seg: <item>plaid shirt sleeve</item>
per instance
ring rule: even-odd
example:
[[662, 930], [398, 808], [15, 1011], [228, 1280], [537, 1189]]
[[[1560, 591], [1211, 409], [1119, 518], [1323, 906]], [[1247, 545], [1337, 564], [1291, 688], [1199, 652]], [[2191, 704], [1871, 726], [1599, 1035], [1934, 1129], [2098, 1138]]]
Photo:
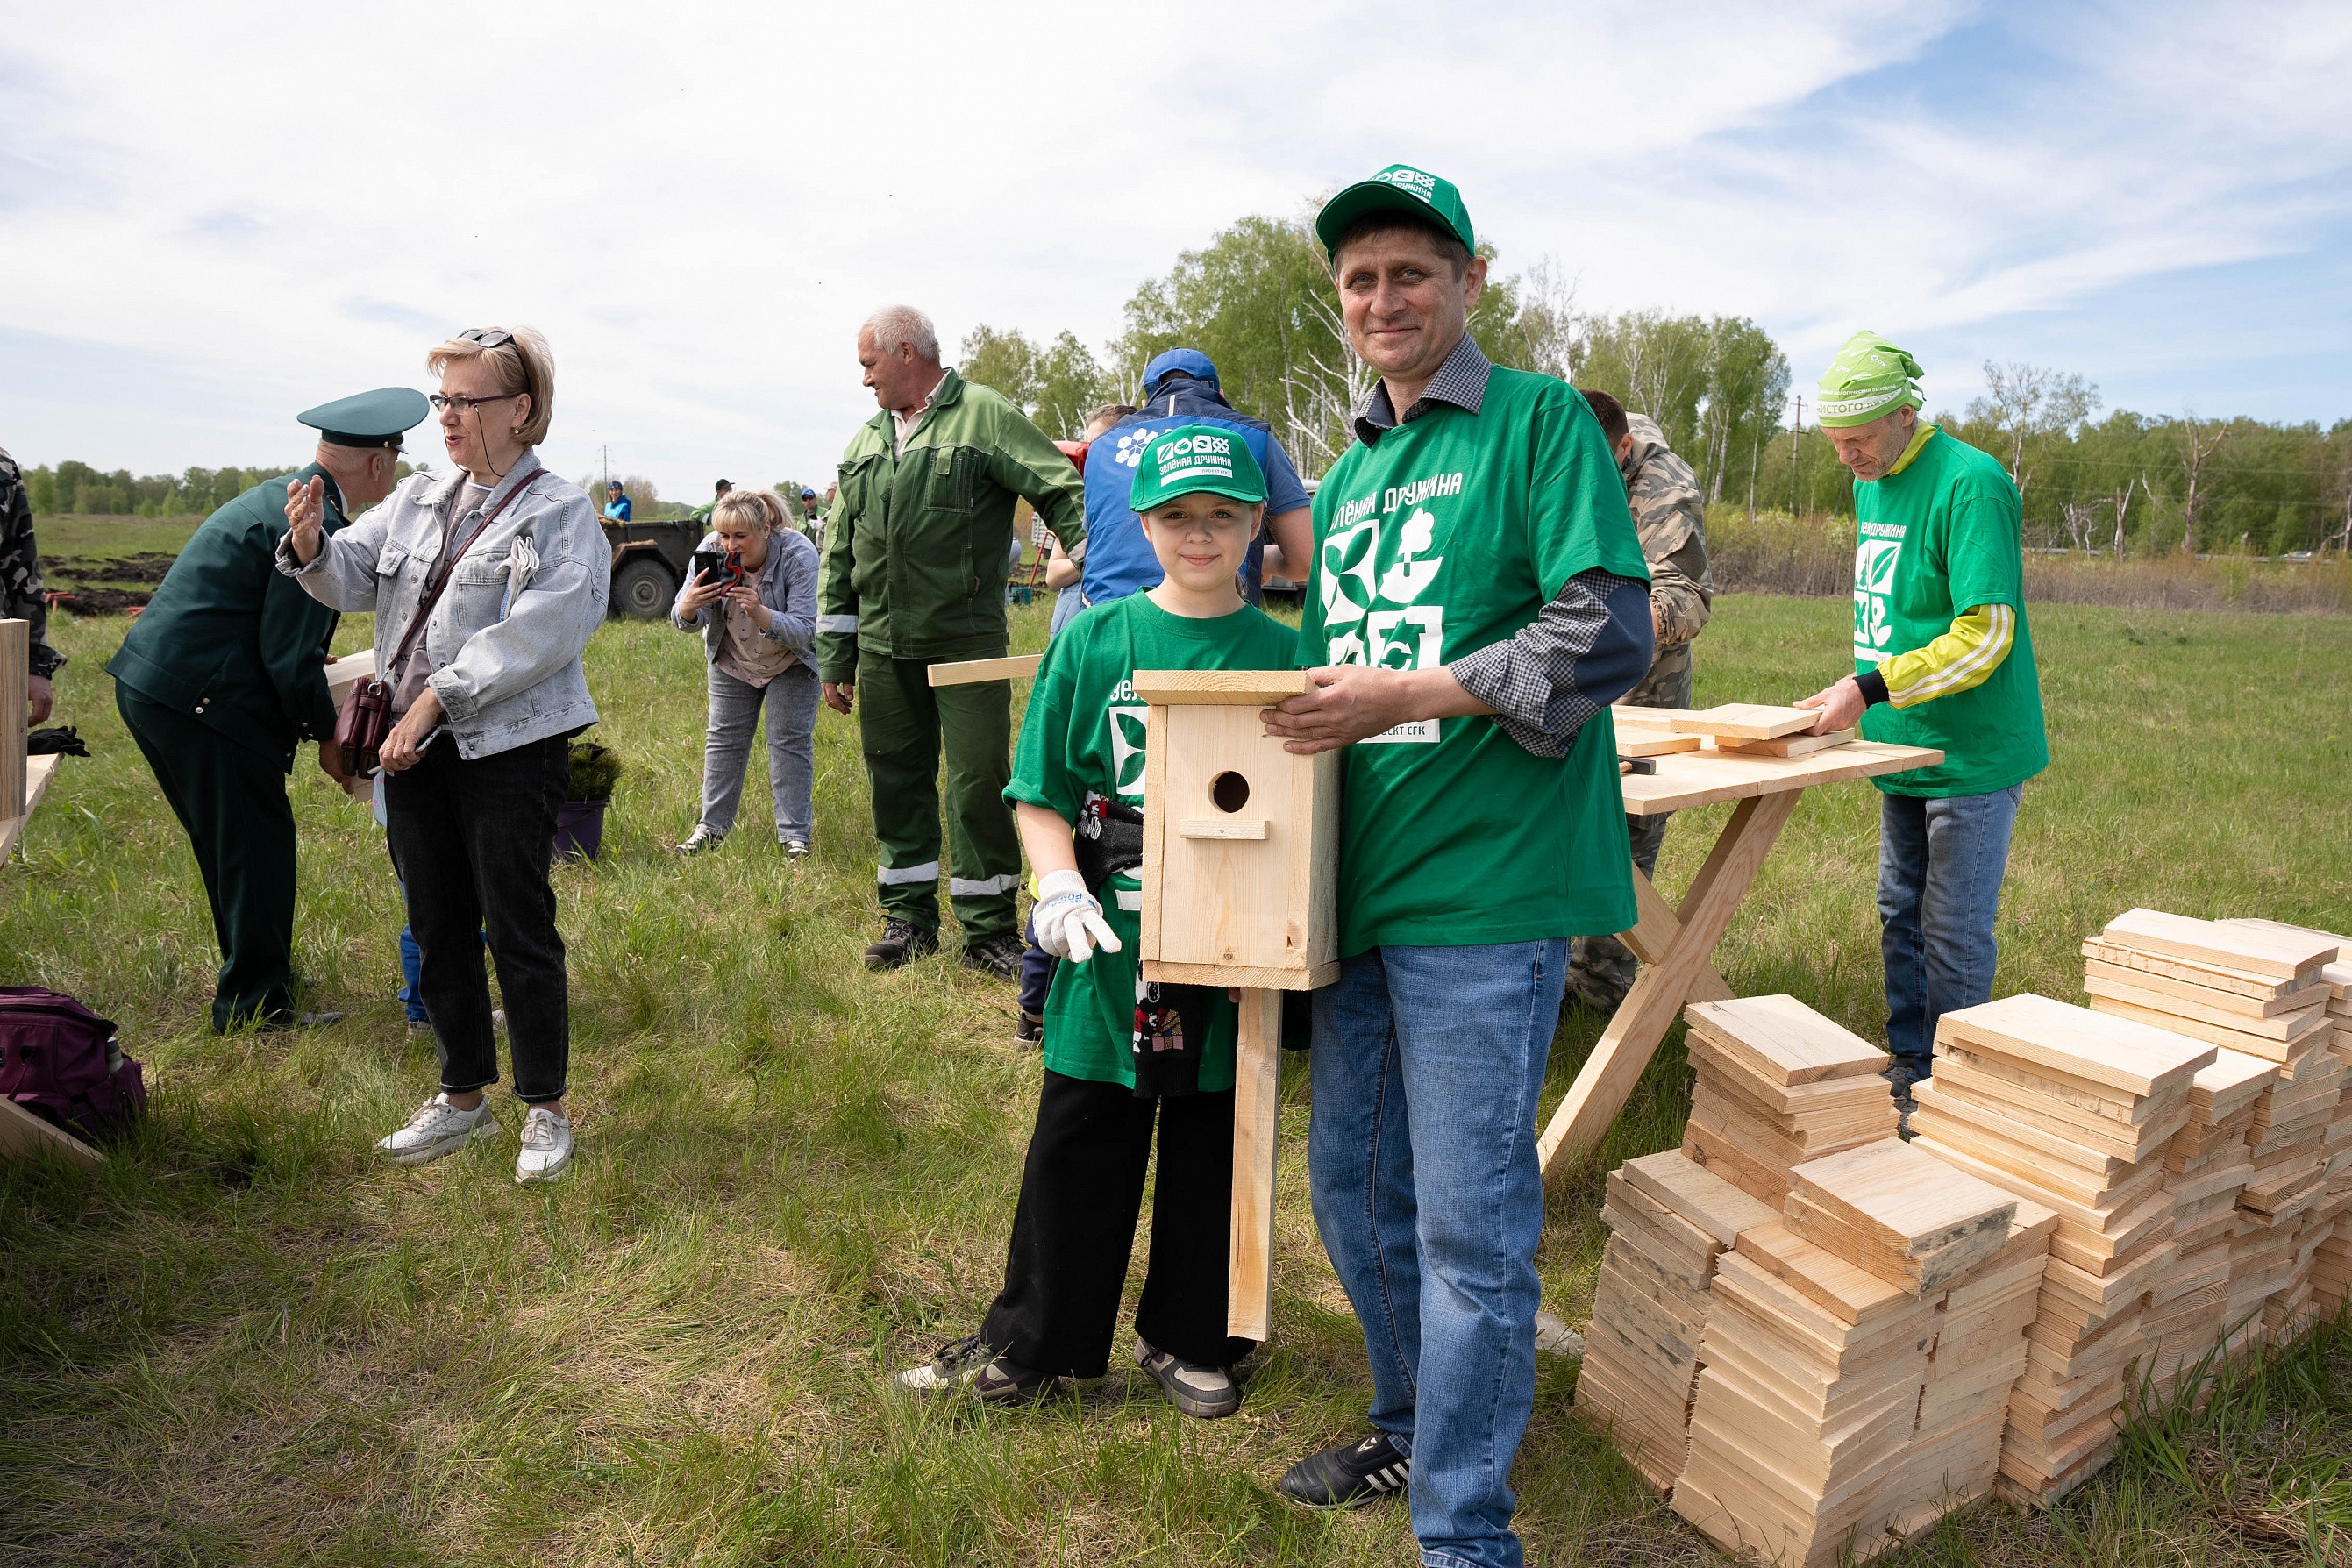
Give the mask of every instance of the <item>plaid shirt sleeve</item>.
[[1577, 574], [1518, 634], [1454, 661], [1448, 668], [1465, 691], [1496, 709], [1496, 722], [1511, 740], [1533, 756], [1562, 757], [1584, 723], [1634, 687], [1649, 668], [1654, 653], [1647, 585], [1596, 568]]

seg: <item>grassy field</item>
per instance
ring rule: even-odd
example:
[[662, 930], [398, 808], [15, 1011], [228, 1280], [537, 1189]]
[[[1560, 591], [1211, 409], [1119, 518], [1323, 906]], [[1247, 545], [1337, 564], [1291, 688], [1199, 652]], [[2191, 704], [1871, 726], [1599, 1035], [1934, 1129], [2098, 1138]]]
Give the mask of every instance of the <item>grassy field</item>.
[[[853, 724], [825, 714], [819, 733], [817, 855], [789, 869], [761, 831], [765, 751], [755, 757], [745, 827], [718, 854], [682, 864], [667, 850], [692, 824], [703, 712], [699, 642], [655, 625], [608, 625], [589, 654], [606, 741], [628, 759], [601, 863], [558, 873], [574, 991], [577, 1171], [558, 1188], [514, 1187], [510, 1140], [414, 1172], [377, 1165], [367, 1149], [430, 1089], [432, 1050], [405, 1035], [394, 999], [398, 901], [377, 830], [303, 759], [292, 782], [305, 858], [297, 942], [318, 1003], [351, 1010], [347, 1024], [304, 1037], [210, 1038], [199, 1028], [215, 956], [194, 862], [115, 716], [102, 667], [125, 622], [58, 618], [60, 717], [88, 736], [0, 880], [0, 976], [73, 991], [115, 1019], [152, 1075], [153, 1115], [100, 1175], [0, 1169], [0, 1555], [12, 1563], [1402, 1563], [1414, 1556], [1402, 1508], [1325, 1519], [1284, 1505], [1271, 1485], [1289, 1460], [1360, 1428], [1366, 1391], [1360, 1339], [1315, 1238], [1303, 1192], [1307, 1076], [1287, 1062], [1276, 1328], [1235, 1420], [1192, 1424], [1121, 1372], [1036, 1413], [903, 1409], [879, 1394], [886, 1371], [974, 1326], [996, 1284], [1039, 1068], [1013, 1041], [1010, 989], [940, 961], [872, 977], [856, 961], [872, 932], [872, 842]], [[2075, 995], [2078, 938], [2132, 904], [2343, 925], [2352, 906], [2352, 622], [2051, 607], [2034, 612], [2056, 766], [2027, 792], [2001, 921], [2001, 987]], [[2048, 1517], [1981, 1508], [1890, 1562], [2116, 1564], [2344, 1561], [2352, 1549], [2352, 1334], [2320, 1334], [2189, 1421], [2147, 1428], [2103, 1479]], [[1871, 1037], [1882, 1034], [1874, 919], [1875, 795], [1852, 784], [1808, 797], [1717, 956], [1737, 988], [1794, 993]], [[1570, 1407], [1575, 1363], [1547, 1358], [1517, 1481], [1535, 1563], [1713, 1561]], [[1699, 646], [1700, 700], [1783, 699], [1814, 689], [1842, 665], [1843, 603], [1733, 596]], [[1580, 1324], [1603, 1236], [1594, 1213], [1605, 1167], [1678, 1141], [1689, 1079], [1676, 1037], [1654, 1064], [1605, 1150], [1557, 1192], [1541, 1264], [1549, 1306]], [[1727, 808], [1689, 813], [1669, 833], [1662, 883], [1686, 884]], [[1571, 1007], [1559, 1035], [1546, 1109], [1563, 1092], [1601, 1022]], [[1017, 617], [1024, 647], [1043, 637], [1043, 603]]]

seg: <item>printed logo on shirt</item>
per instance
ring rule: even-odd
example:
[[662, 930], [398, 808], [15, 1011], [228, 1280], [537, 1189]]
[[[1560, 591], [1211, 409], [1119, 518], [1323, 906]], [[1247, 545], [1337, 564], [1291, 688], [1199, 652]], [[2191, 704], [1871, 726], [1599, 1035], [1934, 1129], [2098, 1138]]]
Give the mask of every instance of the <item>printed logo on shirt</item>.
[[1112, 760], [1113, 794], [1131, 804], [1144, 798], [1149, 705], [1137, 702], [1131, 682], [1124, 678], [1113, 690], [1105, 710]]
[[1875, 663], [1889, 656], [1894, 629], [1889, 611], [1906, 531], [1904, 526], [1868, 521], [1859, 526], [1853, 582], [1854, 615], [1853, 651], [1857, 660]]
[[[1460, 495], [1463, 477], [1457, 472], [1388, 489], [1382, 499], [1390, 509], [1411, 508], [1391, 528], [1370, 496], [1341, 505], [1323, 548], [1318, 576], [1329, 663], [1401, 669], [1432, 668], [1444, 663], [1444, 607], [1419, 602], [1434, 583], [1444, 561], [1435, 549], [1436, 519], [1424, 502]], [[1436, 742], [1439, 738], [1439, 721], [1424, 720], [1403, 723], [1364, 742]]]

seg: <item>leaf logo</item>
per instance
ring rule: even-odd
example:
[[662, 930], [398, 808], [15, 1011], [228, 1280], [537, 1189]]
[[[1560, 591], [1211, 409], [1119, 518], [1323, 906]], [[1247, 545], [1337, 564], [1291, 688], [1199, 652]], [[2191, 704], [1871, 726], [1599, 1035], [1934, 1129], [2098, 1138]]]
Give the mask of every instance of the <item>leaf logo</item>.
[[1375, 577], [1378, 563], [1380, 520], [1373, 516], [1352, 529], [1328, 538], [1322, 548], [1320, 581], [1326, 624], [1336, 625], [1359, 621], [1376, 600]]
[[1148, 705], [1114, 705], [1106, 710], [1112, 753], [1114, 784], [1113, 794], [1122, 796], [1141, 796], [1145, 789]]

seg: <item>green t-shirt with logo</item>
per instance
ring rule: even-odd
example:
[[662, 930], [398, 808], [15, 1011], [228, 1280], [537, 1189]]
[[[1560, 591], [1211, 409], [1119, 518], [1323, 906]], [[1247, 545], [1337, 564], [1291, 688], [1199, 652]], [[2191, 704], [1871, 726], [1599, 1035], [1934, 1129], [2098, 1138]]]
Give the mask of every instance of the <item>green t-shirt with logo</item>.
[[[1578, 574], [1596, 568], [1638, 582], [1649, 577], [1617, 467], [1596, 419], [1575, 389], [1549, 377], [1495, 367], [1478, 414], [1443, 404], [1341, 456], [1313, 500], [1318, 567], [1299, 633], [1299, 662], [1424, 669], [1452, 661], [1517, 634]], [[1563, 759], [1530, 755], [1485, 716], [1414, 721], [1347, 751], [1339, 879], [1340, 950], [1349, 957], [1382, 945], [1466, 946], [1622, 931], [1636, 920], [1612, 721], [1606, 710], [1584, 727]]]
[[1853, 486], [1857, 523], [1853, 649], [1858, 674], [1945, 635], [1957, 616], [1983, 605], [2007, 605], [2016, 611], [2014, 647], [1989, 678], [1973, 688], [1901, 710], [1882, 702], [1865, 711], [1861, 727], [1869, 741], [1941, 749], [1945, 763], [1874, 780], [1887, 794], [1940, 799], [2004, 790], [2043, 771], [2048, 756], [2038, 678], [2022, 591], [2021, 502], [2018, 490], [1997, 458], [1940, 431], [1927, 438], [1902, 471]]
[[[1139, 807], [1144, 804], [1147, 705], [1135, 698], [1130, 679], [1138, 669], [1281, 669], [1295, 666], [1296, 634], [1254, 606], [1208, 620], [1174, 616], [1140, 593], [1084, 610], [1050, 642], [1032, 689], [1004, 799], [1043, 806], [1075, 822], [1089, 791]], [[1045, 1011], [1044, 1066], [1079, 1079], [1133, 1085], [1130, 1046], [1139, 975], [1140, 881], [1130, 873], [1112, 876], [1098, 893], [1108, 921], [1124, 945], [1118, 953], [1098, 950], [1090, 962], [1058, 964]], [[1208, 1031], [1197, 1081], [1202, 1092], [1233, 1088], [1237, 1012], [1221, 987], [1210, 992]]]

